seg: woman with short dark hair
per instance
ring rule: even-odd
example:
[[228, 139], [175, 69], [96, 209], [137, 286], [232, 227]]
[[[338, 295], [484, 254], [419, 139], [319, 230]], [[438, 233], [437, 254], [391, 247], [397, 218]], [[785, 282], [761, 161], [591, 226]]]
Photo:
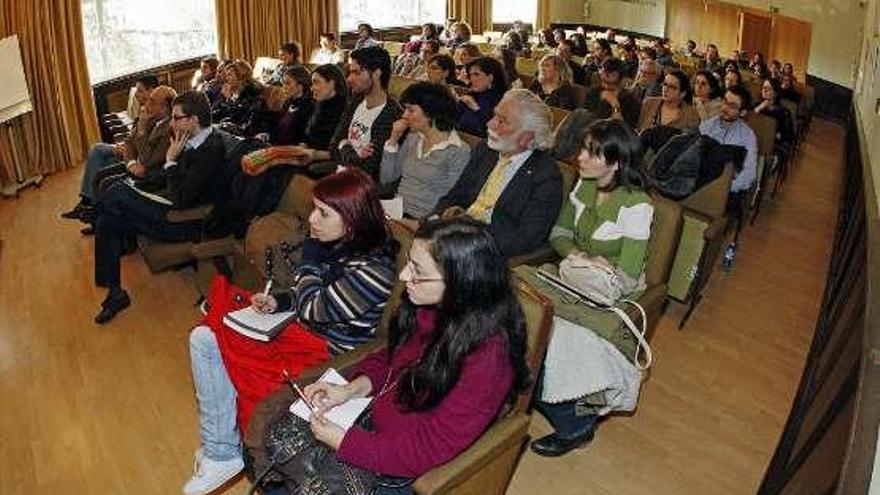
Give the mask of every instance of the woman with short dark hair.
[[648, 97], [643, 101], [637, 128], [640, 133], [650, 128], [662, 126], [672, 127], [684, 131], [690, 130], [699, 126], [700, 118], [692, 104], [691, 87], [689, 79], [686, 74], [679, 70], [674, 70], [666, 73], [662, 86], [662, 95], [658, 97]]
[[452, 86], [460, 86], [464, 84], [456, 76], [456, 65], [454, 59], [450, 56], [446, 54], [440, 54], [432, 56], [425, 70], [425, 79], [430, 82]]
[[[235, 476], [243, 467], [239, 431], [245, 431], [255, 405], [285, 383], [284, 371], [296, 375], [303, 370], [372, 340], [396, 278], [395, 257], [396, 246], [386, 225], [375, 184], [367, 174], [357, 169], [348, 169], [323, 178], [314, 185], [314, 207], [309, 218], [310, 236], [305, 240], [300, 261], [278, 260], [275, 269], [292, 271], [292, 287], [280, 287], [270, 294], [258, 293], [252, 295], [224, 284], [226, 279], [219, 278], [213, 283], [205, 321], [190, 332], [190, 353], [201, 426], [201, 447], [196, 454], [196, 471], [183, 490], [188, 495], [207, 494]], [[224, 325], [223, 318], [229, 311], [244, 307], [240, 300], [249, 300], [254, 311], [261, 314], [293, 310], [296, 320], [267, 342], [251, 339]]]
[[710, 71], [698, 71], [693, 78], [693, 104], [700, 117], [701, 121], [704, 121], [719, 114], [723, 102], [720, 84], [715, 76]]
[[480, 137], [487, 137], [487, 124], [494, 114], [494, 109], [508, 89], [507, 77], [500, 62], [492, 57], [480, 57], [466, 64], [469, 83], [468, 92], [458, 97], [460, 115], [458, 128], [462, 131]]
[[470, 147], [459, 136], [455, 129], [458, 121], [458, 110], [456, 101], [447, 86], [428, 82], [418, 82], [408, 87], [401, 96], [400, 102], [404, 109], [402, 117], [394, 123], [391, 135], [385, 144], [380, 167], [380, 181], [384, 184], [392, 184], [398, 181], [397, 195], [402, 198], [404, 217], [412, 219], [418, 219], [427, 216], [433, 211], [438, 200], [450, 191], [470, 158]]

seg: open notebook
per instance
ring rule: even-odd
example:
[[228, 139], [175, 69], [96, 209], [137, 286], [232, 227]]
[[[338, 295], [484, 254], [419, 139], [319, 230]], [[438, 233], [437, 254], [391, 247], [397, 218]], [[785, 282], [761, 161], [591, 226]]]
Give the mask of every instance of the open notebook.
[[295, 316], [294, 312], [281, 312], [268, 314], [256, 312], [250, 305], [248, 307], [228, 313], [223, 319], [224, 324], [245, 336], [262, 341], [268, 341], [272, 339], [286, 327]]
[[[330, 410], [325, 414], [325, 418], [341, 427], [346, 431], [352, 426], [360, 415], [364, 412], [371, 402], [373, 398], [354, 398]], [[340, 385], [344, 385], [349, 382], [334, 368], [328, 368], [317, 381], [330, 383]], [[290, 408], [291, 412], [306, 421], [310, 421], [311, 411], [301, 398], [292, 404]]]

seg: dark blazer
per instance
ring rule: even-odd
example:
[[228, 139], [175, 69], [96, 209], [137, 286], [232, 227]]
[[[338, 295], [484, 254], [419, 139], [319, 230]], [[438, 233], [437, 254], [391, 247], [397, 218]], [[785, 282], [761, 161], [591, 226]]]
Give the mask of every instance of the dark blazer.
[[369, 174], [378, 182], [380, 165], [385, 142], [390, 138], [393, 123], [403, 114], [402, 108], [397, 101], [388, 96], [386, 104], [373, 123], [370, 129], [370, 139], [374, 151], [372, 155], [364, 159], [359, 156], [352, 145], [346, 144], [340, 150], [339, 143], [348, 138], [349, 129], [356, 109], [363, 99], [359, 97], [349, 102], [342, 116], [330, 142], [329, 151], [333, 160], [343, 166], [360, 168]]
[[[553, 157], [545, 151], [535, 150], [503, 190], [493, 210], [492, 219], [489, 229], [505, 257], [511, 257], [531, 252], [545, 243], [558, 216], [562, 200], [562, 178], [557, 163]], [[466, 209], [475, 201], [498, 160], [498, 153], [488, 148], [486, 141], [480, 141], [472, 149], [469, 163], [449, 193], [439, 200], [435, 213], [440, 214], [449, 207], [456, 206]]]
[[222, 191], [223, 172], [225, 157], [225, 147], [218, 131], [214, 129], [197, 149], [186, 148], [182, 151], [177, 160], [177, 164], [166, 169], [166, 191], [161, 195], [172, 201], [174, 209], [184, 209], [207, 204], [213, 204]]
[[[633, 95], [633, 93], [625, 89], [621, 89], [618, 95], [618, 99], [623, 120], [633, 128], [636, 128], [641, 108], [641, 101]], [[606, 101], [601, 98], [601, 94], [602, 90], [601, 85], [588, 90], [585, 99], [584, 108], [593, 112], [597, 118], [602, 119], [611, 118], [613, 108]]]

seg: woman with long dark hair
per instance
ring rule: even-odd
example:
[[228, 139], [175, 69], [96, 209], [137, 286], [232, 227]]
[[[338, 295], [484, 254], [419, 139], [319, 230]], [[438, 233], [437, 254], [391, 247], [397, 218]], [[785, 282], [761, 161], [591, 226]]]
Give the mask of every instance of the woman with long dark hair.
[[[505, 403], [530, 382], [530, 373], [525, 363], [526, 335], [524, 318], [501, 253], [484, 224], [465, 217], [427, 222], [416, 232], [407, 263], [398, 277], [407, 287], [397, 318], [391, 327], [388, 347], [372, 354], [356, 365], [346, 386], [317, 382], [305, 387], [304, 395], [317, 407], [310, 424], [289, 416], [282, 421], [293, 421], [298, 428], [310, 428], [316, 440], [332, 449], [346, 472], [368, 472], [386, 476], [415, 478], [455, 457], [475, 441], [498, 415]], [[370, 431], [357, 424], [346, 431], [325, 418], [324, 412], [353, 398], [372, 396]], [[325, 448], [313, 443], [303, 449]], [[292, 484], [302, 484], [304, 479], [291, 479]]]
[[[254, 406], [284, 383], [284, 371], [290, 371], [295, 376], [305, 369], [373, 339], [395, 280], [395, 244], [386, 225], [376, 186], [366, 172], [348, 169], [320, 179], [314, 186], [314, 208], [309, 218], [310, 235], [304, 243], [300, 261], [276, 260], [274, 270], [291, 270], [292, 287], [280, 287], [273, 293], [252, 295], [226, 284], [223, 278], [216, 278], [208, 298], [209, 309], [204, 322], [190, 333], [190, 353], [201, 426], [201, 447], [196, 454], [196, 471], [184, 488], [184, 494], [206, 494], [224, 483], [243, 469], [239, 432], [246, 429]], [[224, 325], [223, 316], [245, 305], [247, 300], [258, 313], [293, 311], [297, 319], [268, 342], [251, 339]]]

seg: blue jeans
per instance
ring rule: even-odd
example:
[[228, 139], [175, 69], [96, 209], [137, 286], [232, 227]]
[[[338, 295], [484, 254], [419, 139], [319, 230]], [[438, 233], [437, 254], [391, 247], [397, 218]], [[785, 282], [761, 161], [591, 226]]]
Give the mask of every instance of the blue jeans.
[[580, 416], [576, 415], [576, 401], [570, 401], [553, 404], [537, 400], [536, 403], [536, 408], [544, 415], [554, 428], [557, 436], [566, 439], [570, 439], [587, 433], [594, 430], [597, 420], [597, 415], [586, 415]]
[[93, 181], [96, 174], [103, 169], [121, 162], [114, 153], [115, 146], [107, 143], [96, 143], [91, 148], [87, 156], [85, 168], [81, 184], [81, 195], [86, 198], [93, 201], [96, 200]]
[[217, 461], [227, 461], [241, 456], [240, 437], [236, 422], [236, 391], [224, 366], [217, 341], [212, 330], [206, 326], [198, 326], [190, 332], [190, 350], [192, 373], [199, 408], [201, 441], [204, 457]]

